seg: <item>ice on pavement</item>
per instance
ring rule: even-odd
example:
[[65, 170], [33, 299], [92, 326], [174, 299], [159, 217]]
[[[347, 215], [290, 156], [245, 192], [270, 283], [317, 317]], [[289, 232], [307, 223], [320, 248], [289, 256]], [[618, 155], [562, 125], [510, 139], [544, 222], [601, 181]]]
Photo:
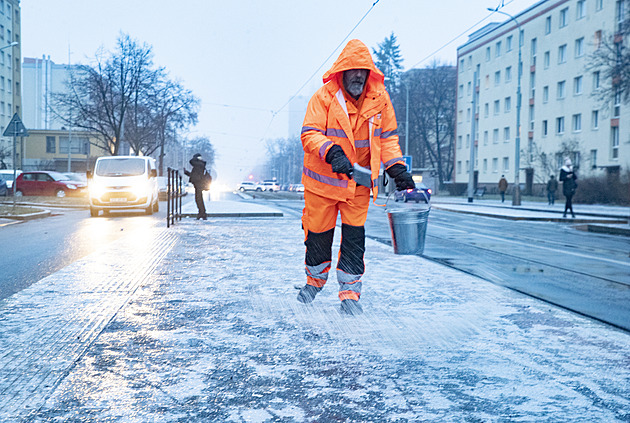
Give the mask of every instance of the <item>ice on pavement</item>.
[[[303, 234], [298, 217], [281, 218], [184, 220], [169, 230], [156, 229], [146, 233], [143, 242], [130, 243], [125, 237], [0, 303], [0, 333], [3, 375], [0, 420], [6, 420], [9, 409], [31, 421], [232, 421], [237, 422], [298, 421], [628, 421], [630, 414], [629, 334], [418, 257], [393, 255], [392, 248], [368, 239], [362, 301], [365, 314], [356, 318], [339, 315], [335, 273], [311, 306], [297, 303], [295, 285], [305, 282]], [[60, 346], [41, 352], [33, 348], [39, 338]], [[72, 347], [74, 330], [80, 333], [81, 348]], [[8, 351], [22, 358], [7, 363]], [[28, 396], [31, 407], [15, 403]], [[69, 318], [81, 316], [80, 325]], [[333, 256], [339, 244], [338, 229]]]

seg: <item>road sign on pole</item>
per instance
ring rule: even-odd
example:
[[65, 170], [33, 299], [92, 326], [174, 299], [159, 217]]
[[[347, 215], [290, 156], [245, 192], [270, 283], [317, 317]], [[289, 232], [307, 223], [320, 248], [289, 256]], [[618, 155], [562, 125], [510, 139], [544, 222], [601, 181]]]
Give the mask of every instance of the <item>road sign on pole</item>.
[[15, 113], [4, 131], [3, 136], [7, 136], [7, 137], [11, 136], [16, 137], [20, 136], [23, 137], [30, 136], [22, 121], [17, 113]]
[[403, 158], [404, 161], [407, 169], [407, 171], [411, 173], [412, 169], [412, 156], [408, 155], [404, 155]]

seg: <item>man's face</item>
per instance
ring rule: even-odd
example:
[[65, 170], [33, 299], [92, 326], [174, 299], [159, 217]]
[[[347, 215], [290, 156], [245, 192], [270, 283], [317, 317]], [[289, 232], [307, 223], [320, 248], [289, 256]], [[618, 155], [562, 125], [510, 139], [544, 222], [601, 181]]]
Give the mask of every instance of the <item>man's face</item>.
[[369, 70], [365, 69], [353, 69], [344, 71], [343, 76], [343, 82], [345, 90], [356, 99], [362, 94], [367, 78], [369, 74]]

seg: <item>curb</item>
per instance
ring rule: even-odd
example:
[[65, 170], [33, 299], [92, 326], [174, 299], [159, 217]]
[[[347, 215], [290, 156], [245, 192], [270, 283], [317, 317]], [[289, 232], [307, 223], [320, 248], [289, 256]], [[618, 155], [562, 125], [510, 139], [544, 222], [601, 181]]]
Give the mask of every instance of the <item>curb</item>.
[[50, 210], [44, 210], [42, 211], [33, 213], [18, 215], [0, 215], [0, 218], [2, 218], [14, 220], [22, 220], [22, 221], [42, 218], [49, 217], [51, 214]]
[[[56, 208], [60, 208], [81, 209], [89, 209], [89, 205], [65, 205], [57, 204], [39, 203], [17, 202], [16, 201], [16, 205], [25, 206], [37, 207]], [[13, 205], [13, 202], [8, 203], [0, 202], [0, 205]]]
[[[238, 217], [238, 218], [243, 217], [282, 217], [285, 215], [281, 212], [247, 212], [243, 213], [206, 213], [207, 218], [220, 218], [227, 217], [231, 218]], [[187, 218], [194, 218], [198, 217], [196, 213], [185, 213], [180, 216]]]
[[589, 232], [610, 234], [623, 236], [630, 237], [630, 226], [626, 228], [622, 227], [616, 227], [606, 226], [594, 224], [588, 224], [582, 229]]

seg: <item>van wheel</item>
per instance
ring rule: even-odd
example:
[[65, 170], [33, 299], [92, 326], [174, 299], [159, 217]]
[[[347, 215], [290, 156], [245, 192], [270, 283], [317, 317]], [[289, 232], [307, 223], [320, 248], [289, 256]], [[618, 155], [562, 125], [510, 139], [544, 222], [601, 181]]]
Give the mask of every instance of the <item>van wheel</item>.
[[92, 207], [90, 207], [90, 216], [93, 217], [98, 217], [99, 213], [100, 212], [96, 209]]

